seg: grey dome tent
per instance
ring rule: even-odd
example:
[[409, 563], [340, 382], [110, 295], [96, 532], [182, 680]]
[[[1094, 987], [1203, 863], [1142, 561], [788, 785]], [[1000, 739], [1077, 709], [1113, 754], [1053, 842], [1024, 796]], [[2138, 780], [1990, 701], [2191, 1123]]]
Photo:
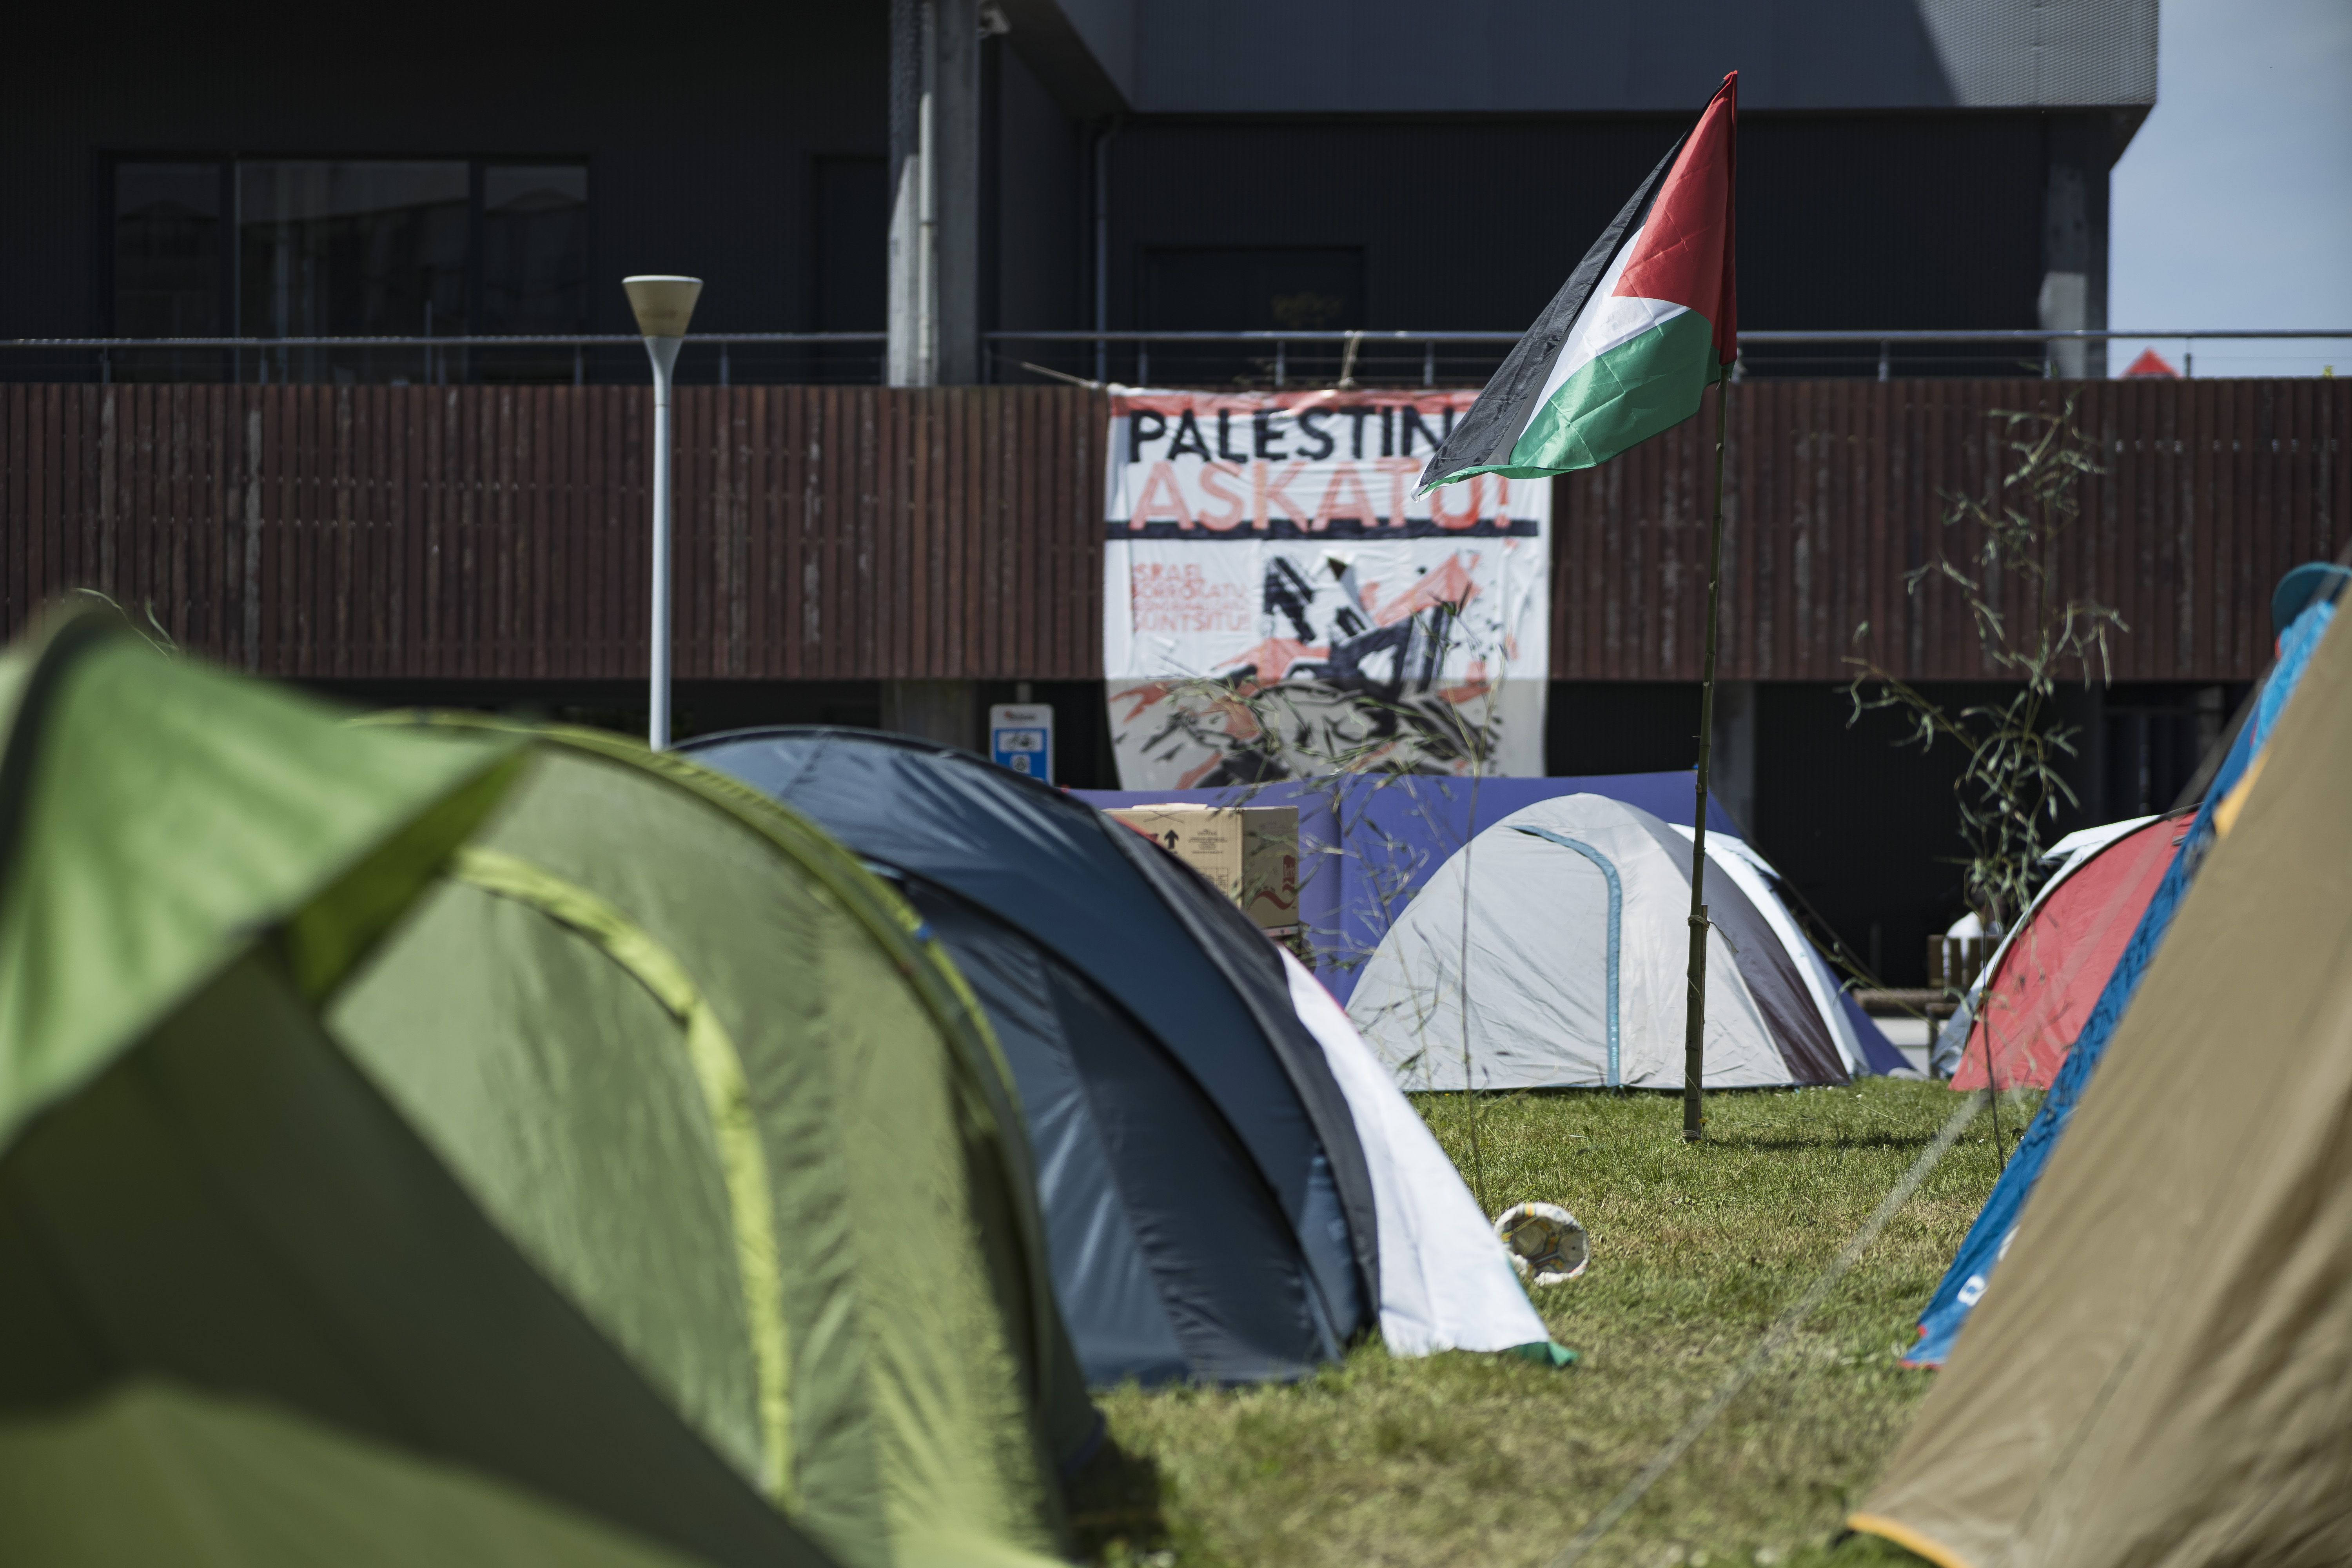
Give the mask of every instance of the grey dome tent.
[[1080, 1454], [1095, 1427], [1054, 1303], [1012, 1088], [951, 969], [898, 898], [806, 821], [717, 774], [614, 738], [482, 724], [362, 725], [297, 694], [161, 657], [112, 618], [85, 614], [0, 664], [0, 1562], [538, 1564], [801, 1564], [803, 1568], [1040, 1563], [1059, 1543], [1055, 1465]]
[[1359, 1128], [1360, 1081], [1342, 1071], [1364, 1047], [1311, 978], [1288, 974], [1280, 953], [1239, 911], [1154, 844], [1065, 795], [962, 752], [873, 731], [780, 729], [716, 736], [692, 744], [693, 754], [803, 810], [893, 877], [944, 943], [982, 1002], [1017, 1079], [1036, 1158], [1056, 1289], [1087, 1375], [1096, 1383], [1260, 1380], [1300, 1376], [1378, 1318], [1394, 1347], [1501, 1349], [1547, 1339], [1458, 1179], [1402, 1100], [1374, 1117], [1371, 1142]]
[[[1349, 1013], [1407, 1089], [1433, 1089], [1608, 1087], [1679, 1088], [1683, 1085], [1690, 842], [1648, 812], [1594, 794], [1541, 800], [1485, 830], [1432, 875], [1381, 940], [1351, 995]], [[1712, 1089], [1848, 1082], [1860, 1055], [1833, 1025], [1835, 995], [1791, 949], [1792, 923], [1771, 921], [1742, 887], [1764, 888], [1710, 852], [1706, 893], [1709, 912], [1705, 1082]]]

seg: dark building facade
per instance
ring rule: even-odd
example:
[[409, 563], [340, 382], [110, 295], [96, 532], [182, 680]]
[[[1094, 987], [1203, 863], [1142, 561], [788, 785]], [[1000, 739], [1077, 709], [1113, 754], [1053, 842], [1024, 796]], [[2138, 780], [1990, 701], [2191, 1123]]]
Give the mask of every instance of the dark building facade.
[[[1532, 7], [1486, 0], [1436, 6], [1383, 0], [1172, 4], [1144, 0], [1003, 0], [982, 69], [982, 210], [1012, 220], [982, 236], [984, 317], [997, 328], [1512, 330], [1527, 321], [1728, 68], [1742, 70], [1740, 235], [1743, 325], [1783, 330], [2105, 326], [2108, 174], [2155, 99], [2156, 10], [2143, 0], [2046, 7], [2000, 0], [1634, 5]], [[1844, 360], [1786, 348], [1751, 355], [1751, 370], [1875, 372], [1875, 354]], [[1948, 345], [1912, 351], [1903, 371], [1984, 374], [1989, 359]], [[901, 42], [954, 8], [900, 0]], [[1207, 380], [1235, 368], [1230, 357], [1189, 367]], [[2097, 353], [2062, 370], [2103, 374]], [[1492, 361], [1470, 355], [1452, 369], [1474, 375]], [[1159, 380], [1183, 374], [1161, 349]]]
[[[1742, 71], [1739, 259], [1744, 328], [1919, 330], [2105, 326], [2108, 173], [2155, 99], [2155, 0], [1622, 1], [1547, 8], [1501, 0], [888, 0], [740, 6], [679, 0], [644, 23], [433, 3], [365, 19], [130, 1], [100, 12], [48, 9], [23, 18], [0, 69], [0, 339], [626, 334], [625, 273], [681, 270], [708, 279], [697, 333], [864, 333], [851, 343], [688, 345], [681, 380], [765, 384], [1044, 384], [1038, 371], [1211, 385], [1269, 374], [1262, 345], [1087, 344], [1006, 336], [1030, 331], [1517, 331], [1731, 68]], [[1956, 912], [1947, 759], [1899, 756], [1868, 723], [1852, 729], [1832, 678], [1745, 672], [1724, 731], [1734, 808], [1852, 943], [1899, 981], [1916, 975], [1921, 935]], [[1011, 629], [984, 658], [908, 653], [824, 668], [688, 664], [683, 728], [797, 720], [971, 728], [981, 705], [1026, 693], [1061, 707], [1066, 781], [1106, 782], [1098, 680], [1066, 628], [1059, 652], [1032, 658]], [[5, 350], [0, 378], [26, 383], [639, 384], [636, 347], [408, 343], [395, 347]], [[2082, 698], [2084, 817], [2167, 805], [2250, 674], [2237, 653]], [[641, 693], [610, 660], [562, 675], [485, 610], [480, 662], [259, 658], [262, 667], [367, 700], [521, 706], [630, 724]], [[1688, 766], [1696, 753], [1696, 689], [1685, 670], [1557, 668], [1547, 762], [1561, 773]], [[530, 549], [561, 552], [603, 469], [565, 477], [562, 430], [536, 446], [475, 402], [444, 410], [451, 457], [499, 447], [547, 467], [467, 493], [553, 496]], [[100, 547], [63, 566], [63, 532], [8, 545], [12, 625], [32, 593], [86, 583], [134, 603], [179, 579], [131, 580]], [[1503, 345], [1368, 345], [1354, 367], [1360, 380], [1479, 382]], [[7, 440], [12, 533], [22, 534], [62, 480], [25, 454], [61, 450], [35, 398]], [[1895, 351], [1897, 377], [2040, 374], [2038, 350], [1927, 345]], [[761, 508], [721, 463], [690, 527], [759, 561]], [[1876, 353], [1754, 347], [1748, 376], [1876, 376]], [[88, 512], [111, 529], [181, 527], [160, 486], [103, 499], [88, 455]], [[285, 405], [285, 442], [331, 445], [335, 405]], [[1060, 436], [1027, 456], [1080, 490], [1091, 470]], [[310, 572], [304, 502], [285, 500], [286, 573]], [[1040, 602], [1092, 590], [1070, 541]], [[1339, 351], [1301, 342], [1287, 373], [1328, 380]], [[384, 492], [423, 482], [412, 458], [371, 457]], [[277, 624], [253, 618], [203, 643], [230, 656]], [[2102, 376], [2103, 354], [2074, 348], [2053, 356], [2059, 374]], [[807, 485], [873, 505], [862, 468]], [[932, 558], [972, 525], [942, 500]], [[816, 437], [771, 409], [774, 450]], [[258, 440], [278, 427], [227, 390]], [[301, 479], [356, 495], [370, 474]], [[771, 584], [780, 626], [808, 614]], [[643, 437], [614, 412], [609, 447]], [[1892, 535], [1935, 521], [1873, 521]], [[1062, 524], [1036, 501], [1038, 538]]]
[[[1512, 330], [1534, 317], [1581, 251], [1690, 121], [1686, 114], [1571, 118], [1140, 119], [1086, 149], [1106, 164], [1108, 259], [1102, 318], [1114, 330]], [[2105, 177], [2123, 136], [2105, 115], [1922, 112], [1879, 116], [1748, 112], [1741, 127], [1740, 270], [1743, 326], [1781, 330], [2013, 328], [2042, 326], [2047, 181], [2055, 145], [2100, 142], [2092, 215], [2101, 241], [2083, 324], [2104, 324]], [[1949, 344], [1897, 349], [1896, 374], [2003, 374], [2042, 356], [2030, 344], [1975, 350]], [[1874, 374], [1875, 350], [1791, 346], [1748, 350], [1748, 374]], [[1090, 325], [1085, 299], [1019, 298], [1008, 283], [999, 307], [1005, 326]], [[1213, 380], [1235, 371], [1230, 353], [1191, 363], [1159, 347], [1160, 379]], [[1446, 350], [1441, 379], [1479, 379], [1499, 355], [1500, 347]], [[1053, 276], [1055, 258], [1018, 254], [1008, 240], [1001, 267], [1005, 278]], [[1129, 349], [1110, 368], [1129, 378], [1139, 369]], [[1300, 363], [1324, 366], [1338, 354], [1328, 346]], [[1411, 374], [1414, 361], [1391, 357], [1389, 374]]]
[[[0, 252], [0, 338], [625, 332], [622, 274], [686, 269], [711, 280], [696, 326], [704, 331], [877, 331], [887, 326], [894, 205], [919, 177], [919, 132], [892, 135], [930, 101], [938, 293], [943, 331], [1297, 329], [1512, 331], [1523, 325], [1728, 68], [1744, 72], [1740, 235], [1744, 325], [1759, 330], [2104, 326], [2108, 172], [2154, 99], [2153, 0], [2051, 6], [1988, 0], [1557, 6], [1316, 0], [1258, 6], [1208, 0], [898, 0], [744, 7], [681, 0], [653, 30], [551, 26], [524, 7], [425, 5], [384, 28], [275, 26], [230, 8], [131, 4], [37, 16], [6, 65], [0, 175], [13, 241]], [[744, 379], [864, 378], [872, 350], [743, 359]], [[424, 363], [348, 352], [272, 367], [293, 379], [387, 379]], [[1001, 341], [970, 353], [964, 380], [1019, 379], [1022, 360], [1085, 363], [1087, 353]], [[1782, 350], [1751, 355], [1752, 370], [1869, 371], [1876, 359]], [[457, 373], [468, 380], [568, 372], [568, 362], [474, 353]], [[96, 374], [90, 358], [18, 353], [8, 374]], [[1902, 370], [1987, 370], [1985, 356], [1922, 350]], [[1162, 379], [1233, 373], [1232, 353], [1191, 364], [1161, 350]], [[1457, 351], [1445, 378], [1476, 379], [1492, 351]]]
[[[801, 331], [881, 325], [888, 16], [882, 5], [681, 5], [665, 11], [658, 38], [582, 16], [555, 27], [542, 8], [425, 4], [381, 26], [304, 14], [305, 26], [278, 26], [272, 11], [133, 1], [122, 9], [52, 11], [28, 19], [23, 45], [8, 52], [0, 121], [0, 193], [11, 238], [0, 250], [0, 337], [394, 335], [623, 332], [632, 329], [618, 278], [635, 271], [699, 271], [712, 279], [695, 324], [703, 331]], [[271, 369], [299, 380], [422, 377], [422, 356], [340, 353]], [[94, 376], [90, 356], [17, 354], [13, 378]], [[467, 380], [529, 373], [526, 355], [467, 366]], [[148, 369], [178, 377], [228, 363], [183, 357]], [[801, 379], [805, 365], [778, 361], [767, 379]], [[568, 354], [540, 368], [568, 376]], [[609, 374], [641, 370], [615, 355]], [[247, 353], [241, 379], [263, 374]]]

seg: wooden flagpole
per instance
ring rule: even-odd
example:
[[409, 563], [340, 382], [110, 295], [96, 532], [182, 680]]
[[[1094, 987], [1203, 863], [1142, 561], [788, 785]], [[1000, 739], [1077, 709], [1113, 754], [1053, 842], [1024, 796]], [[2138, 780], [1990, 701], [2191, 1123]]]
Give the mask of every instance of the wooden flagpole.
[[1683, 1138], [1692, 1143], [1704, 1138], [1703, 1081], [1706, 940], [1709, 925], [1705, 897], [1706, 841], [1718, 647], [1724, 500], [1725, 447], [1732, 383], [1727, 373], [1718, 384], [1714, 506], [1710, 532], [1706, 647], [1696, 786], [1687, 983]]

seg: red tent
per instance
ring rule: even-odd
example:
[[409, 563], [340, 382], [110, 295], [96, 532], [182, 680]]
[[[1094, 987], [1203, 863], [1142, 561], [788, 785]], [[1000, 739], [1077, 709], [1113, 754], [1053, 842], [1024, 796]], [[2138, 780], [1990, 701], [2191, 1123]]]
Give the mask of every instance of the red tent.
[[2179, 378], [2180, 373], [2151, 348], [2147, 348], [2120, 374], [2126, 378]]
[[1988, 1037], [1999, 1088], [2025, 1084], [2047, 1088], [2068, 1054], [2171, 861], [2190, 817], [2158, 818], [2116, 839], [2076, 866], [2050, 889], [1997, 958], [1994, 972], [1980, 992], [1963, 1058], [1950, 1083], [1954, 1089], [1981, 1089], [1987, 1082]]

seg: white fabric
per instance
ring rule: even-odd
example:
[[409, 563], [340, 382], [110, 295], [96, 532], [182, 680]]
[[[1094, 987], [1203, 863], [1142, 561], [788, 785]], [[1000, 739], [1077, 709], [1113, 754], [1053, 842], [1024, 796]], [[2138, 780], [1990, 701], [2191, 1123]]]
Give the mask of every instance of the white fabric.
[[[1740, 837], [1711, 829], [1708, 839], [1710, 856], [1726, 855], [1736, 857], [1769, 879], [1779, 879], [1780, 873], [1761, 854]], [[1685, 825], [1675, 824], [1672, 829], [1687, 841], [1695, 837], [1694, 829]]]
[[1420, 1117], [1328, 991], [1293, 955], [1282, 952], [1295, 1011], [1320, 1044], [1352, 1114], [1372, 1184], [1377, 1219], [1381, 1331], [1391, 1354], [1418, 1356], [1446, 1350], [1500, 1351], [1549, 1342], [1549, 1331], [1529, 1303], [1504, 1246], [1493, 1233], [1459, 1173]]
[[[1385, 934], [1350, 998], [1349, 1016], [1406, 1089], [1603, 1087], [1607, 1082], [1607, 879], [1584, 855], [1517, 829], [1543, 826], [1593, 847], [1615, 866], [1622, 891], [1619, 979], [1620, 1083], [1663, 1089], [1683, 1086], [1689, 885], [1664, 825], [1640, 810], [1595, 795], [1574, 795], [1536, 803], [1487, 829], [1441, 866]], [[1706, 1059], [1710, 1088], [1788, 1085], [1792, 1077], [1719, 929], [1708, 935]], [[1471, 1004], [1465, 1024], [1462, 972], [1466, 945]]]
[[2064, 836], [2042, 853], [2042, 861], [2087, 858], [2089, 854], [2156, 820], [2154, 814], [2080, 829]]
[[1641, 246], [1646, 225], [1628, 236], [1581, 309], [1532, 406], [1539, 414], [1570, 378], [1595, 360], [1675, 317], [1687, 312], [1688, 307], [1673, 302], [1616, 293], [1623, 271]]
[[[1860, 1041], [1837, 998], [1838, 986], [1822, 959], [1778, 894], [1770, 865], [1741, 838], [1711, 831], [1706, 841], [1710, 867], [1721, 869], [1762, 913], [1806, 984], [1808, 993], [1840, 1052], [1849, 1075], [1862, 1076], [1872, 1072]], [[1684, 825], [1671, 825], [1686, 842], [1695, 838], [1695, 829]]]

